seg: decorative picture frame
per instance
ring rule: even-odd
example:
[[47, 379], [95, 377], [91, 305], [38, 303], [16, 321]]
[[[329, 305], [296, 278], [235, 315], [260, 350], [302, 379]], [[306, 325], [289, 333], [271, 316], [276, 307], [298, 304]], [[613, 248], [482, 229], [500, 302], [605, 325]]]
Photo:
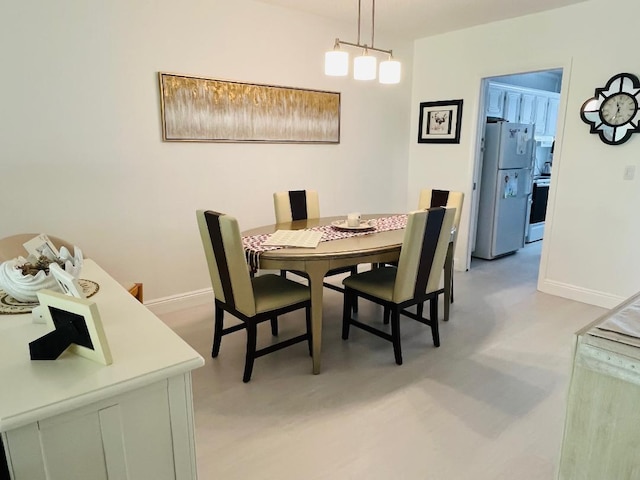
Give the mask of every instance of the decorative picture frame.
[[159, 72], [160, 101], [163, 141], [193, 142], [260, 143], [301, 143], [340, 144], [340, 93], [326, 91], [247, 83]]
[[426, 102], [420, 102], [418, 143], [460, 143], [460, 137], [463, 101], [463, 99], [453, 100]]
[[77, 298], [45, 289], [37, 293], [45, 323], [50, 327], [52, 331], [29, 344], [32, 360], [53, 360], [58, 358], [65, 350], [104, 365], [112, 364], [112, 358], [96, 303], [86, 299]]
[[49, 267], [50, 274], [53, 276], [60, 289], [64, 294], [78, 298], [86, 298], [83, 290], [78, 281], [74, 276], [62, 269], [58, 264], [54, 262]]

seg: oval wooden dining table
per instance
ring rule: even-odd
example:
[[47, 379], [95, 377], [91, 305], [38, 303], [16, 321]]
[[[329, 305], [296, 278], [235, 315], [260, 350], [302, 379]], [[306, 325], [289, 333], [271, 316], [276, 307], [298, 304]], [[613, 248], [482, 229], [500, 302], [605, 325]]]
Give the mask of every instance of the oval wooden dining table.
[[[364, 263], [372, 264], [398, 261], [405, 230], [399, 229], [390, 231], [376, 232], [341, 239], [320, 242], [316, 248], [282, 248], [259, 253], [259, 269], [303, 271], [308, 275], [311, 295], [312, 357], [314, 374], [319, 374], [321, 369], [321, 356], [323, 313], [323, 281], [327, 272], [332, 269]], [[344, 220], [344, 216], [302, 220], [264, 226], [242, 232], [242, 236], [250, 236], [273, 233], [277, 230], [296, 230], [328, 225], [335, 221]], [[445, 319], [448, 319], [448, 308], [450, 301], [450, 288], [451, 282], [449, 265], [452, 260], [452, 249], [450, 246], [445, 266]], [[387, 217], [395, 214], [371, 214], [362, 216], [363, 220]]]

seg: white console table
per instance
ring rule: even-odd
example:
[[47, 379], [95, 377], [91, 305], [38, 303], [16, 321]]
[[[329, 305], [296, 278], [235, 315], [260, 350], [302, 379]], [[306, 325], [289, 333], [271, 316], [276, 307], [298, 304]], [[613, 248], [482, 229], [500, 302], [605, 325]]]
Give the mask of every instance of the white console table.
[[567, 411], [558, 478], [562, 480], [595, 480], [640, 479], [640, 293], [628, 300], [577, 332], [574, 350], [573, 368], [567, 402]]
[[204, 365], [203, 358], [105, 272], [94, 261], [86, 260], [80, 277], [98, 282], [99, 290], [90, 300], [96, 301], [114, 362], [105, 366], [66, 352], [54, 361], [31, 361], [28, 343], [49, 332], [46, 325], [33, 323], [30, 314], [0, 316], [0, 428], [10, 475], [13, 480], [168, 480], [197, 479], [191, 379], [191, 370]]

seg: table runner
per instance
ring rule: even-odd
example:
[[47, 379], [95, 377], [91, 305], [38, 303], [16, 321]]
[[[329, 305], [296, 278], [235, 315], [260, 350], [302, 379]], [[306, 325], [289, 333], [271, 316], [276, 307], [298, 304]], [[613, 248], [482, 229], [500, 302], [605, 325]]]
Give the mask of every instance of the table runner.
[[[305, 230], [320, 231], [323, 233], [321, 242], [329, 241], [387, 231], [402, 229], [406, 228], [407, 218], [407, 214], [388, 216], [369, 220], [373, 224], [374, 228], [370, 230], [362, 231], [343, 230], [334, 228], [332, 225], [325, 225], [310, 228]], [[253, 272], [257, 271], [259, 264], [259, 256], [262, 252], [280, 249], [286, 247], [276, 246], [266, 246], [262, 245], [272, 234], [260, 234], [251, 236], [242, 237], [243, 246], [248, 263]]]

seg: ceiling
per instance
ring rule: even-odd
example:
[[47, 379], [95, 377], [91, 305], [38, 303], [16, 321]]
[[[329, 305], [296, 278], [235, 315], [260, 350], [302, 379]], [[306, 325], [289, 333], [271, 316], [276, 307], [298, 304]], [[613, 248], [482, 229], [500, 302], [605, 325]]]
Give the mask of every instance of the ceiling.
[[[378, 0], [375, 5], [375, 32], [383, 31], [402, 38], [415, 39], [478, 25], [558, 8], [582, 2], [587, 0], [402, 0]], [[347, 23], [353, 23], [353, 39], [342, 39], [355, 42], [357, 34], [358, 0], [257, 0], [264, 3], [300, 11]], [[361, 20], [362, 30], [362, 43], [370, 43], [371, 31], [371, 16], [372, 0], [362, 0]]]

